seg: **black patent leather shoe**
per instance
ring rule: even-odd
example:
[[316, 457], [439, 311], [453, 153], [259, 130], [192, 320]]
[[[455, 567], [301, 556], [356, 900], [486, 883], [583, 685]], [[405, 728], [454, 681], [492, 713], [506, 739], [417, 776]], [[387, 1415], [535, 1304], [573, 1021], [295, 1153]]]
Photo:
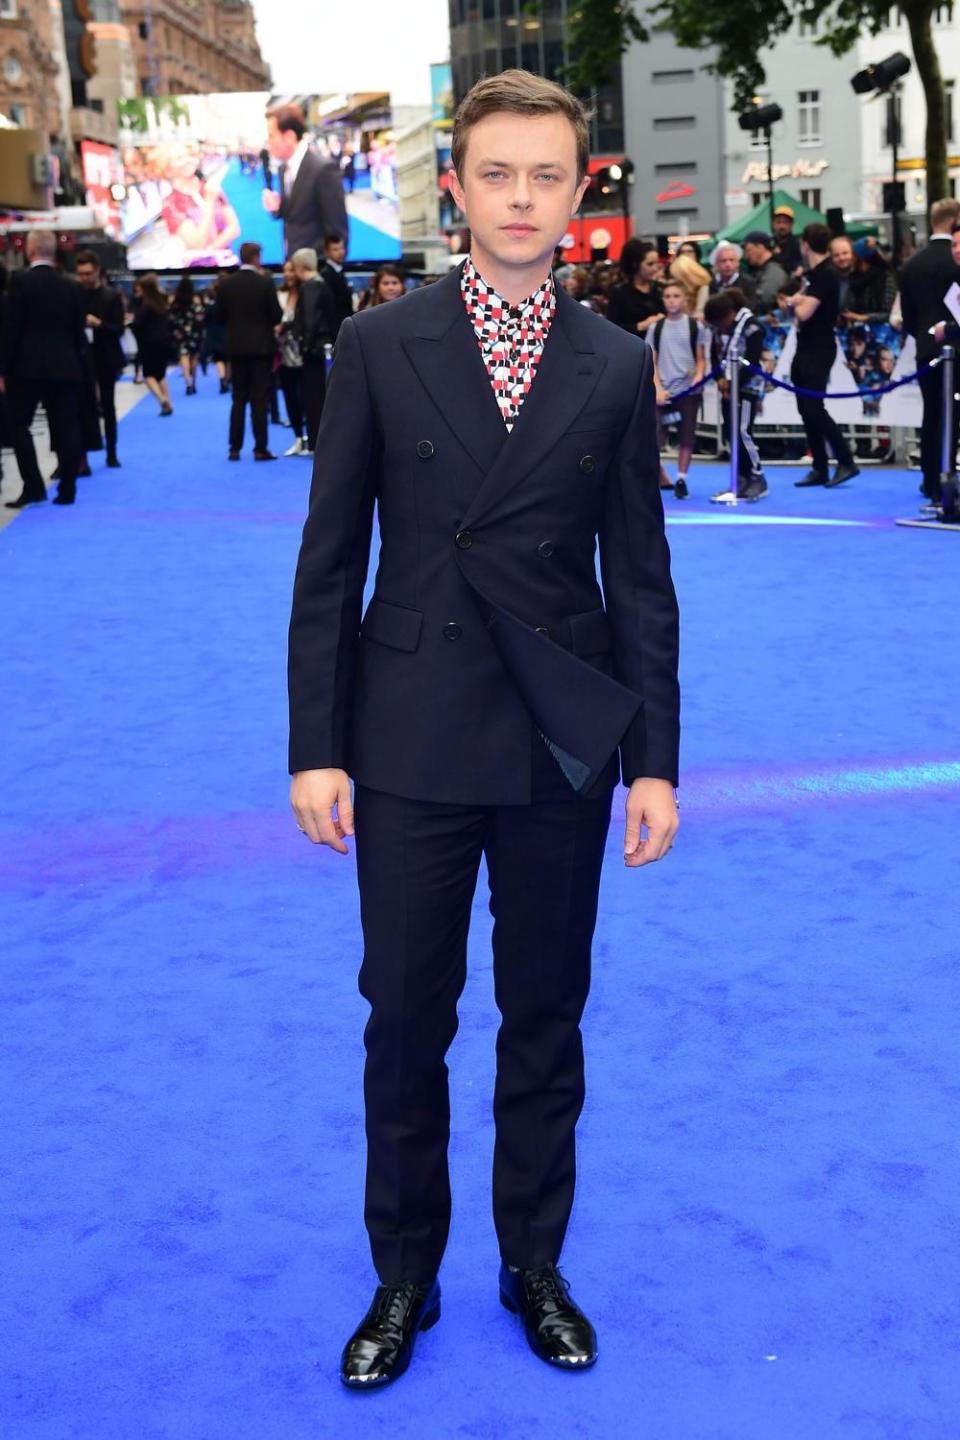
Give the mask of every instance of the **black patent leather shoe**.
[[828, 475], [811, 468], [802, 479], [794, 482], [796, 488], [805, 488], [819, 486], [825, 486], [829, 477]]
[[569, 1284], [553, 1264], [535, 1269], [517, 1269], [501, 1264], [500, 1277], [500, 1299], [505, 1308], [522, 1317], [529, 1346], [537, 1356], [548, 1363], [566, 1369], [587, 1368], [595, 1363], [598, 1353], [596, 1333], [590, 1321], [569, 1295]]
[[411, 1282], [391, 1286], [379, 1285], [365, 1317], [346, 1345], [341, 1359], [340, 1378], [344, 1385], [354, 1389], [374, 1389], [390, 1383], [402, 1375], [409, 1365], [417, 1335], [432, 1328], [441, 1317], [441, 1296], [439, 1283], [435, 1280], [430, 1286], [419, 1286]]
[[44, 503], [48, 498], [45, 490], [37, 493], [24, 491], [16, 500], [5, 502], [5, 507], [12, 510], [21, 509], [31, 504]]

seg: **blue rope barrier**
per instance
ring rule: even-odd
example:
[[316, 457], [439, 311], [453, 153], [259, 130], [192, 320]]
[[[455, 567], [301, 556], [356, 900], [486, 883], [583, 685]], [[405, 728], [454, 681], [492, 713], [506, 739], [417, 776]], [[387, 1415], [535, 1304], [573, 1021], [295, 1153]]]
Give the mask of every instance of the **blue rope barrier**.
[[720, 375], [724, 367], [725, 362], [721, 361], [707, 374], [699, 381], [683, 390], [669, 396], [667, 401], [658, 408], [667, 409], [676, 401], [692, 394], [698, 393], [705, 386]]
[[755, 375], [762, 376], [769, 383], [777, 387], [805, 397], [822, 399], [841, 399], [845, 398], [860, 399], [883, 395], [912, 382], [926, 374], [940, 362], [939, 358], [926, 364], [912, 374], [890, 382], [882, 386], [847, 392], [820, 392], [805, 388], [777, 378], [755, 365], [745, 362], [743, 367]]

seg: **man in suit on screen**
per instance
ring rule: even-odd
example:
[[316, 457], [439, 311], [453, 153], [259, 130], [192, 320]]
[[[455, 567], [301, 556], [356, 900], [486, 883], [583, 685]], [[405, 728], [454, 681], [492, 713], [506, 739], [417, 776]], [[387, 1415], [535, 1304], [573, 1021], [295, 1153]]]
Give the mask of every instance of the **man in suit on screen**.
[[[930, 238], [928, 244], [909, 259], [900, 274], [901, 300], [904, 331], [915, 338], [917, 365], [925, 365], [939, 353], [938, 343], [930, 332], [933, 326], [952, 319], [943, 299], [953, 284], [960, 282], [960, 269], [952, 256], [951, 233], [960, 222], [960, 201], [947, 197], [932, 204], [930, 212]], [[941, 368], [922, 374], [919, 383], [923, 399], [923, 417], [921, 431], [921, 466], [923, 474], [922, 489], [925, 496], [934, 503], [940, 501], [943, 415], [943, 381]], [[960, 407], [955, 407], [955, 423], [960, 423]]]
[[[441, 282], [343, 321], [321, 429], [294, 593], [289, 655], [291, 804], [307, 838], [343, 854], [355, 834], [364, 949], [359, 988], [372, 1007], [364, 1038], [367, 1157], [365, 1219], [379, 1282], [371, 1307], [342, 1352], [341, 1380], [358, 1390], [390, 1383], [408, 1366], [416, 1336], [440, 1319], [439, 1271], [449, 1227], [447, 1050], [456, 1031], [471, 905], [482, 857], [490, 877], [496, 1003], [502, 1018], [497, 1044], [493, 1210], [501, 1257], [498, 1292], [540, 1359], [565, 1369], [585, 1369], [597, 1359], [597, 1336], [557, 1267], [574, 1196], [576, 1123], [585, 1097], [580, 1022], [589, 989], [591, 947], [613, 790], [620, 775], [629, 788], [623, 854], [631, 868], [660, 859], [674, 842], [679, 738], [678, 616], [661, 505], [651, 353], [644, 343], [579, 306], [553, 281], [550, 262], [587, 185], [589, 118], [578, 100], [553, 82], [514, 70], [478, 82], [460, 105], [453, 137], [453, 196], [470, 218], [472, 253]], [[360, 620], [376, 503], [382, 542], [373, 597]]]
[[338, 166], [321, 155], [310, 143], [303, 111], [297, 104], [286, 104], [272, 109], [267, 116], [268, 130], [267, 145], [273, 159], [279, 162], [279, 191], [264, 189], [263, 205], [284, 226], [284, 256], [289, 257], [300, 248], [312, 248], [322, 255], [326, 236], [335, 233], [348, 243], [348, 222], [342, 176]]

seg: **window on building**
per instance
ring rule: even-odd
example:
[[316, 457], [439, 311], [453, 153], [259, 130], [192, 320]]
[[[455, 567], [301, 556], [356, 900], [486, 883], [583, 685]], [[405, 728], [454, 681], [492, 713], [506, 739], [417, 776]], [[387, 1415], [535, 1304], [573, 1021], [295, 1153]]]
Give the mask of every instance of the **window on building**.
[[695, 80], [695, 71], [692, 67], [682, 69], [676, 69], [653, 71], [651, 75], [652, 84], [660, 84], [685, 83]]
[[669, 117], [655, 117], [653, 121], [653, 130], [658, 131], [689, 129], [696, 127], [696, 116], [671, 116]]
[[698, 161], [678, 161], [676, 162], [654, 163], [654, 176], [672, 176], [698, 173]]
[[947, 3], [940, 4], [935, 8], [932, 18], [934, 24], [945, 25], [952, 24], [953, 8], [952, 0], [947, 0]]
[[797, 143], [802, 147], [822, 144], [820, 90], [803, 90], [798, 93], [797, 130]]
[[954, 94], [955, 84], [954, 80], [947, 80], [944, 85], [945, 99], [945, 123], [947, 140], [951, 142], [955, 140], [954, 125]]
[[821, 210], [821, 206], [822, 192], [821, 188], [801, 188], [799, 192], [799, 196], [801, 203], [812, 209]]
[[18, 0], [0, 0], [0, 18], [5, 19], [16, 19], [18, 12]]
[[676, 220], [681, 217], [685, 217], [692, 220], [699, 218], [699, 211], [697, 207], [679, 207], [675, 208], [667, 208], [657, 209], [655, 213], [657, 220]]
[[818, 17], [806, 18], [802, 16], [798, 20], [797, 29], [800, 38], [815, 38], [818, 32]]
[[8, 108], [9, 119], [16, 125], [23, 127], [28, 127], [28, 117], [25, 107], [19, 103], [11, 103]]

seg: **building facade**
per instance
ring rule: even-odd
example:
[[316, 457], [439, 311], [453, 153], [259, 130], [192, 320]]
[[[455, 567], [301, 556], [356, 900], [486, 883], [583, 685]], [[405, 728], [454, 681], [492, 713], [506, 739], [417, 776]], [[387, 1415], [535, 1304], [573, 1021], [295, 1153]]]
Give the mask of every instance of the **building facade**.
[[[535, 12], [522, 0], [450, 0], [450, 40], [454, 98], [458, 103], [478, 78], [516, 67], [562, 82], [564, 69], [570, 59], [567, 37], [569, 11], [574, 8], [575, 0], [543, 0]], [[623, 157], [624, 153], [623, 85], [619, 69], [608, 85], [602, 88], [593, 102], [595, 111], [591, 148], [595, 154]]]
[[157, 96], [180, 94], [257, 91], [270, 89], [270, 72], [262, 58], [256, 36], [253, 12], [249, 0], [120, 0], [122, 20], [131, 36], [140, 94]]
[[634, 225], [639, 234], [672, 236], [713, 232], [725, 223], [724, 194], [724, 85], [705, 68], [710, 58], [705, 52], [680, 49], [670, 35], [654, 32], [648, 42], [633, 44], [624, 55], [622, 65], [626, 152], [635, 164], [631, 204]]
[[56, 16], [48, 0], [0, 0], [0, 112], [12, 123], [25, 129], [35, 130], [60, 142], [66, 140], [69, 130], [69, 106], [64, 106], [64, 94], [57, 84], [63, 40], [56, 30]]
[[[819, 43], [816, 24], [798, 24], [762, 57], [767, 76], [760, 98], [780, 104], [785, 117], [772, 128], [775, 182], [821, 212], [835, 207], [850, 215], [882, 215], [884, 182], [893, 179], [892, 99], [856, 95], [850, 83], [854, 73], [898, 51], [911, 55], [909, 33], [900, 11], [891, 10], [889, 26], [875, 36], [864, 36], [847, 56], [837, 57]], [[906, 211], [919, 219], [929, 204], [925, 180], [925, 97], [914, 66], [900, 86], [898, 109], [901, 130], [897, 178], [906, 183]], [[765, 144], [739, 129], [729, 94], [725, 131], [726, 196], [730, 220], [766, 196], [767, 161]], [[943, 3], [935, 15], [934, 34], [947, 94], [949, 161], [952, 193], [960, 180], [960, 141], [954, 95], [960, 63], [960, 28], [949, 5]]]

